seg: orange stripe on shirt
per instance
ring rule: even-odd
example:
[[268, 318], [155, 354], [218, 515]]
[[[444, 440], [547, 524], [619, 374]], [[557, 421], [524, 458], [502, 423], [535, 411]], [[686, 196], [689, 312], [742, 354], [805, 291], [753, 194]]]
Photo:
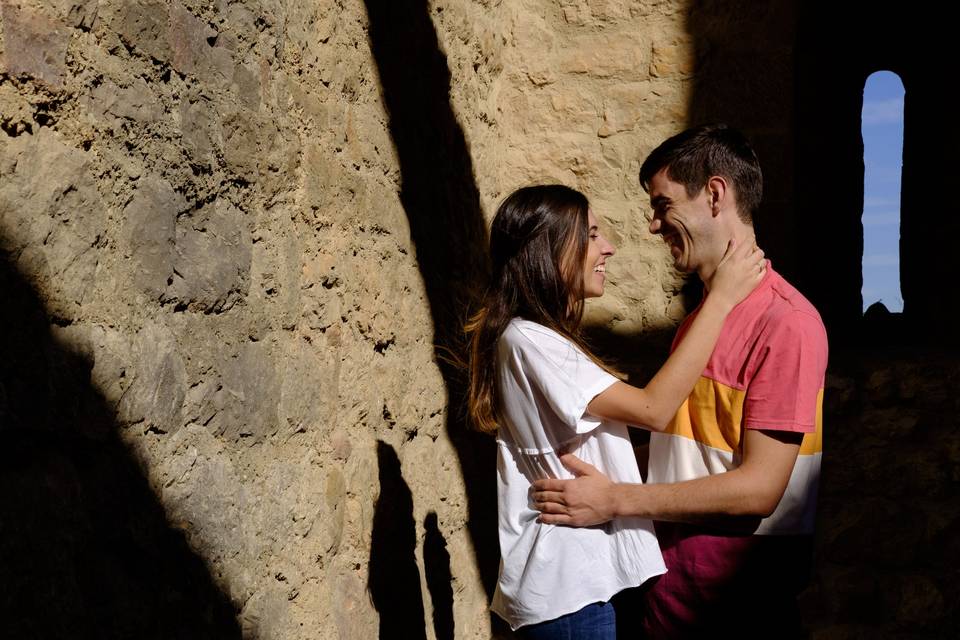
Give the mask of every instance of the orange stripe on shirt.
[[[741, 447], [743, 409], [746, 392], [702, 376], [697, 382], [688, 399], [682, 404], [674, 418], [665, 430], [665, 434], [683, 437], [715, 449], [729, 453], [740, 451]], [[816, 432], [805, 434], [800, 449], [799, 455], [811, 455], [822, 452], [822, 413], [823, 389], [817, 395]]]
[[740, 449], [741, 426], [745, 395], [744, 391], [733, 388], [702, 376], [697, 382], [689, 397], [682, 405], [664, 433], [687, 438], [713, 448], [731, 453]]
[[817, 396], [817, 401], [815, 419], [815, 432], [805, 434], [801, 444], [799, 455], [811, 455], [822, 452], [822, 409], [824, 390], [820, 389]]

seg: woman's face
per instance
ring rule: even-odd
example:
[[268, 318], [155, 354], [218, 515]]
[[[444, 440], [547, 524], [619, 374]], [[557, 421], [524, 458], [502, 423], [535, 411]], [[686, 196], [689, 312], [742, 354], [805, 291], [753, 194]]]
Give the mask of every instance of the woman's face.
[[604, 294], [605, 272], [605, 263], [608, 257], [612, 256], [615, 252], [614, 246], [600, 233], [597, 221], [592, 211], [588, 211], [588, 232], [589, 238], [583, 268], [584, 298], [600, 297]]

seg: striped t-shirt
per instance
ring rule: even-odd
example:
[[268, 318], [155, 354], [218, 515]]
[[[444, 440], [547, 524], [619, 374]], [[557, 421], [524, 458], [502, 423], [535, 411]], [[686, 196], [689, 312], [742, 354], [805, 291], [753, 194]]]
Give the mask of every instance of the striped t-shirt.
[[[718, 611], [714, 597], [736, 601], [744, 596], [743, 587], [777, 598], [772, 584], [743, 584], [753, 570], [767, 571], [791, 583], [795, 567], [809, 563], [809, 557], [798, 557], [807, 547], [813, 529], [822, 447], [821, 413], [827, 354], [826, 333], [817, 310], [771, 267], [759, 286], [729, 314], [706, 369], [666, 430], [650, 437], [649, 483], [680, 482], [733, 470], [741, 464], [744, 429], [802, 432], [804, 436], [787, 489], [774, 513], [760, 522], [753, 536], [729, 535], [691, 526], [656, 523], [668, 573], [650, 593], [652, 612], [671, 633], [684, 633], [683, 617], [696, 628], [698, 612]], [[699, 308], [680, 327], [674, 345], [682, 339]]]

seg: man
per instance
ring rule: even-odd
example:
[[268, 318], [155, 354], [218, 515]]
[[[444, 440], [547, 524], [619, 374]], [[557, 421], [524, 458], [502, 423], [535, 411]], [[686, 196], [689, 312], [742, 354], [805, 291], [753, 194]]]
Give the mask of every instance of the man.
[[[534, 484], [534, 500], [543, 522], [577, 526], [595, 524], [620, 516], [639, 516], [654, 519], [668, 573], [645, 589], [643, 617], [648, 638], [688, 638], [727, 631], [740, 636], [790, 637], [801, 634], [795, 596], [805, 583], [809, 564], [821, 450], [821, 403], [827, 356], [826, 330], [815, 308], [771, 267], [757, 288], [730, 313], [708, 365], [689, 397], [663, 432], [651, 434], [648, 484], [615, 484], [572, 455], [561, 459], [578, 477], [572, 480], [543, 479]], [[752, 219], [762, 195], [762, 177], [757, 157], [742, 134], [721, 124], [690, 129], [670, 138], [651, 153], [640, 170], [640, 182], [650, 195], [653, 214], [649, 230], [665, 239], [679, 271], [696, 271], [707, 289], [730, 239], [743, 243], [754, 239]], [[696, 311], [678, 329], [677, 340], [682, 337]]]

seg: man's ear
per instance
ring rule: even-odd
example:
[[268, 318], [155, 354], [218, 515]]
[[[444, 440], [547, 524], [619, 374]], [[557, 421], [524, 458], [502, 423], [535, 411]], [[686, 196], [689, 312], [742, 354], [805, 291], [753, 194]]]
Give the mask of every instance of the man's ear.
[[708, 181], [707, 188], [712, 214], [715, 218], [721, 212], [728, 203], [728, 184], [726, 179], [721, 176], [712, 176]]

